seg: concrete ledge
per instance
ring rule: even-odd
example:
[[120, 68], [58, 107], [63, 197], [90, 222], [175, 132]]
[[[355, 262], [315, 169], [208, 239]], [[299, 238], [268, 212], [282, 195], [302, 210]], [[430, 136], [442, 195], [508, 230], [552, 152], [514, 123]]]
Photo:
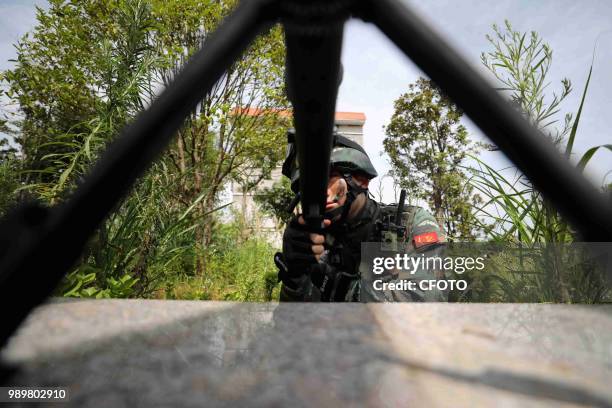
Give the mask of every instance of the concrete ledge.
[[297, 304], [135, 300], [57, 300], [37, 309], [0, 354], [5, 364], [17, 364], [22, 368], [6, 385], [41, 386], [69, 386], [72, 406], [110, 407], [157, 406], [404, 406], [612, 406], [612, 306], [441, 304]]

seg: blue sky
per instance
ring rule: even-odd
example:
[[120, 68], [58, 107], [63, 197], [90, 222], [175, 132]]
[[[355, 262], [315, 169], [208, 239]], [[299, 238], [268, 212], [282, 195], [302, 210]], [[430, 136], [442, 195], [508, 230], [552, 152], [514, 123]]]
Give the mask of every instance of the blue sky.
[[[491, 24], [503, 25], [504, 19], [508, 19], [517, 31], [536, 31], [553, 48], [553, 61], [549, 75], [551, 91], [559, 91], [561, 78], [566, 77], [572, 81], [574, 90], [562, 107], [564, 112], [576, 112], [587, 76], [596, 39], [598, 43], [592, 77], [577, 135], [576, 150], [580, 155], [591, 146], [612, 142], [612, 130], [609, 125], [612, 112], [612, 1], [531, 1], [499, 0], [494, 2], [478, 0], [466, 1], [434, 1], [406, 2], [465, 56], [471, 64], [484, 72], [479, 55], [491, 48], [484, 35], [492, 32]], [[367, 116], [365, 128], [367, 150], [372, 153], [382, 150], [383, 126], [388, 122], [393, 112], [393, 101], [407, 89], [408, 84], [414, 81], [423, 73], [410, 61], [371, 24], [355, 21], [349, 23], [345, 32], [344, 55], [345, 72], [338, 103], [338, 110], [356, 110], [365, 112]], [[587, 168], [587, 175], [597, 185], [601, 185], [602, 178], [612, 167], [612, 153], [599, 151]], [[483, 153], [485, 160], [498, 168], [508, 165], [502, 153]], [[467, 118], [465, 124], [477, 140], [486, 138]], [[388, 168], [383, 157], [375, 157], [377, 169], [382, 170]], [[612, 175], [608, 175], [608, 182], [612, 182]]]
[[[553, 48], [553, 62], [550, 74], [550, 91], [558, 90], [560, 81], [564, 76], [572, 80], [574, 90], [562, 107], [565, 112], [576, 112], [586, 79], [595, 43], [598, 40], [593, 74], [577, 136], [576, 149], [579, 154], [595, 144], [612, 143], [612, 134], [609, 118], [612, 113], [612, 1], [600, 0], [567, 1], [563, 0], [529, 1], [525, 0], [471, 1], [434, 0], [407, 2], [458, 49], [469, 62], [480, 69], [480, 53], [491, 48], [484, 35], [490, 33], [492, 23], [502, 24], [508, 18], [518, 31], [536, 31]], [[356, 20], [347, 24], [343, 54], [344, 68], [344, 80], [340, 90], [337, 111], [363, 111], [367, 117], [365, 132], [366, 147], [381, 174], [388, 170], [384, 157], [379, 156], [384, 135], [382, 128], [389, 120], [393, 111], [393, 101], [406, 90], [409, 83], [414, 82], [421, 72], [389, 42], [374, 26]], [[10, 67], [9, 59], [15, 56], [13, 44], [35, 25], [35, 4], [44, 6], [46, 2], [39, 0], [1, 0], [0, 5], [0, 70]], [[587, 175], [595, 184], [600, 185], [603, 177], [612, 167], [612, 153], [599, 152], [587, 168]], [[498, 168], [508, 165], [500, 153], [485, 153], [483, 157]], [[466, 125], [477, 140], [485, 137], [466, 118]], [[385, 200], [392, 199], [391, 186], [385, 185]], [[612, 182], [612, 175], [608, 175], [608, 182]]]

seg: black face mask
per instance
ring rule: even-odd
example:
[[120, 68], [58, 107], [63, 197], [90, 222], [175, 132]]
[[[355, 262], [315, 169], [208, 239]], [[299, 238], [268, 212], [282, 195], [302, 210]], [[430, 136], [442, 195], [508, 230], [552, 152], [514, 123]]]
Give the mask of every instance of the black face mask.
[[336, 208], [324, 214], [324, 218], [331, 220], [335, 219], [340, 214], [340, 218], [333, 223], [344, 223], [347, 221], [347, 217], [351, 207], [354, 202], [360, 194], [365, 193], [367, 194], [368, 189], [360, 186], [356, 183], [350, 173], [347, 173], [342, 175], [343, 178], [347, 184], [348, 189], [347, 194], [347, 200], [343, 205]]

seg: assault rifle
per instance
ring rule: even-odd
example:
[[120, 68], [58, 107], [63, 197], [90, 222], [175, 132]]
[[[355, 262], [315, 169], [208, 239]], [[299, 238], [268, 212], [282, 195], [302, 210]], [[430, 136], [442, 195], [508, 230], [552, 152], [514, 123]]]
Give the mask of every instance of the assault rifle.
[[454, 50], [399, 0], [244, 0], [185, 66], [169, 87], [123, 131], [68, 200], [50, 209], [37, 203], [26, 203], [15, 209], [0, 223], [0, 297], [3, 303], [0, 331], [0, 342], [4, 343], [33, 308], [45, 300], [78, 258], [86, 241], [128, 192], [137, 179], [164, 149], [188, 115], [211, 89], [215, 83], [257, 36], [268, 31], [274, 24], [281, 23], [285, 32], [288, 97], [292, 103], [298, 160], [300, 165], [300, 199], [305, 219], [312, 231], [321, 228], [323, 218], [344, 23], [353, 16], [373, 23], [425, 72], [491, 139], [562, 213], [588, 241], [612, 241], [612, 206], [555, 148], [539, 131], [531, 126]]

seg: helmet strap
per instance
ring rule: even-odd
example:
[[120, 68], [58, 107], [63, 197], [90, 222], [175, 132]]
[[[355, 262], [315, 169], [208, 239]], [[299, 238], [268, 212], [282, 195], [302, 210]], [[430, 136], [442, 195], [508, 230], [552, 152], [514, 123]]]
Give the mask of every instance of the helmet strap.
[[355, 181], [350, 173], [347, 173], [342, 175], [347, 184], [348, 189], [347, 194], [347, 199], [345, 203], [341, 206], [333, 210], [326, 213], [324, 218], [328, 219], [332, 219], [339, 215], [340, 215], [338, 222], [342, 223], [346, 221], [348, 214], [353, 203], [361, 193], [367, 193], [369, 188], [364, 188], [358, 185]]

